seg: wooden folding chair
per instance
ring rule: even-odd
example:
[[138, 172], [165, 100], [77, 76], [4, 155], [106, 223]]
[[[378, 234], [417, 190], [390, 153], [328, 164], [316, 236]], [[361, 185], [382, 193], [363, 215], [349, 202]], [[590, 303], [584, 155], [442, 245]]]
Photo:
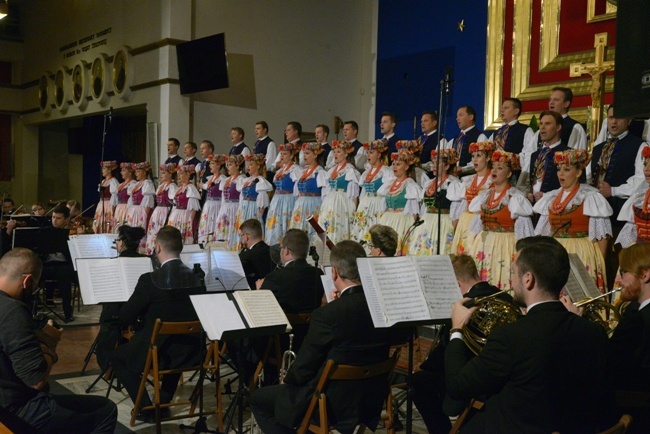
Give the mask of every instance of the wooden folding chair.
[[454, 424], [449, 434], [457, 434], [466, 421], [472, 417], [475, 413], [482, 410], [485, 404], [484, 402], [472, 399], [467, 407], [460, 415]]
[[[164, 420], [172, 420], [200, 416], [195, 413], [199, 390], [198, 383], [191, 395], [189, 400], [160, 404], [160, 382], [163, 375], [192, 372], [202, 368], [198, 362], [192, 366], [180, 368], [162, 370], [159, 366], [158, 349], [157, 342], [159, 337], [175, 335], [195, 335], [198, 340], [201, 335], [201, 325], [199, 321], [183, 322], [164, 322], [157, 318], [152, 334], [148, 353], [130, 423], [131, 428], [135, 423], [136, 417], [139, 411], [150, 410], [155, 410], [157, 434], [161, 432], [161, 421], [160, 412], [161, 408], [183, 405], [190, 405], [189, 413], [175, 415]], [[205, 372], [214, 372], [216, 379], [216, 386], [217, 408], [211, 411], [204, 411], [203, 415], [217, 414], [219, 431], [223, 431], [223, 407], [220, 387], [219, 366], [219, 355], [216, 341], [209, 343], [203, 365]], [[149, 376], [151, 378], [154, 388], [154, 398], [151, 406], [140, 407]], [[204, 346], [204, 341], [199, 343]]]
[[627, 414], [625, 414], [620, 418], [619, 422], [612, 427], [598, 434], [625, 434], [629, 428], [633, 420], [631, 416]]
[[[384, 375], [389, 376], [393, 369], [399, 356], [397, 351], [392, 357], [374, 365], [366, 366], [339, 365], [331, 359], [327, 361], [307, 409], [306, 413], [298, 430], [298, 434], [303, 434], [307, 432], [311, 432], [319, 434], [328, 434], [330, 430], [327, 411], [327, 398], [324, 391], [330, 380], [341, 381], [348, 381], [363, 380]], [[319, 415], [319, 424], [311, 424], [312, 417], [318, 405]]]

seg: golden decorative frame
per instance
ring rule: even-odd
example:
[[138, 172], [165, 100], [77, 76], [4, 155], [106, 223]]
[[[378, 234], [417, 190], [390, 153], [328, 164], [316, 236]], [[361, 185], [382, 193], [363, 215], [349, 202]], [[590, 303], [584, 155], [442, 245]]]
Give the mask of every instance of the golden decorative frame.
[[610, 3], [606, 1], [606, 10], [605, 14], [596, 15], [595, 10], [595, 6], [596, 0], [588, 0], [587, 19], [587, 23], [591, 23], [603, 21], [616, 18], [617, 6]]
[[[575, 95], [590, 95], [591, 80], [587, 78], [583, 79], [534, 85], [529, 85], [531, 40], [532, 36], [532, 0], [516, 0], [514, 4], [514, 20], [513, 31], [511, 96], [519, 98], [523, 101], [545, 99], [550, 93], [552, 88], [556, 86], [571, 87]], [[488, 12], [484, 125], [485, 129], [492, 129], [500, 127], [499, 115], [503, 82], [506, 4], [506, 0], [490, 0], [488, 4]], [[561, 0], [542, 0], [541, 6], [542, 10], [540, 28], [540, 48], [539, 71], [542, 72], [565, 69], [569, 69], [571, 63], [594, 61], [595, 50], [590, 50], [567, 54], [559, 54], [560, 20]], [[586, 107], [571, 109], [571, 116], [581, 122], [587, 121], [588, 111]], [[607, 76], [605, 86], [605, 92], [613, 92], [614, 76]], [[527, 122], [538, 113], [526, 112], [519, 118], [523, 122]], [[607, 49], [607, 60], [614, 60], [615, 47]], [[589, 11], [595, 12], [595, 0], [589, 0]]]

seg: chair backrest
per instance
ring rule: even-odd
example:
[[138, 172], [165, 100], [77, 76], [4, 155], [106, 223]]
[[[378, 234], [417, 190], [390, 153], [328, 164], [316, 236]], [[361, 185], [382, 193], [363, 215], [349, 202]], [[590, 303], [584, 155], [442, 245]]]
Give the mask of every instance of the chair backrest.
[[298, 313], [300, 314], [285, 313], [286, 316], [292, 326], [293, 327], [294, 327], [298, 325], [305, 325], [309, 324], [310, 319], [311, 315], [310, 313]]
[[625, 434], [629, 428], [632, 422], [632, 417], [628, 414], [624, 414], [620, 419], [618, 423], [612, 427], [598, 434]]
[[166, 335], [190, 335], [195, 334], [197, 335], [201, 333], [201, 325], [200, 321], [174, 322], [163, 322], [158, 318], [155, 322], [151, 338], [151, 344], [153, 345], [157, 341], [158, 337]]

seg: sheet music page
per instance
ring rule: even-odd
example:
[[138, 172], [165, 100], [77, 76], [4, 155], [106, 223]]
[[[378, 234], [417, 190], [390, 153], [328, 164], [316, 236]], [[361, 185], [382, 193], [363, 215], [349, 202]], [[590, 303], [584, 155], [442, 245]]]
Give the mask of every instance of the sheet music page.
[[77, 260], [80, 289], [83, 302], [87, 305], [96, 304], [104, 302], [126, 302], [130, 296], [127, 292], [122, 279], [118, 278], [121, 274], [119, 261], [114, 259], [85, 259], [81, 258]]
[[357, 258], [357, 265], [362, 285], [373, 323], [376, 328], [384, 328], [388, 326], [382, 305], [382, 302], [379, 296], [379, 290], [369, 263], [371, 259], [367, 258]]
[[188, 245], [183, 245], [182, 252], [183, 253], [194, 253], [204, 251], [200, 244], [186, 244]]
[[335, 299], [330, 298], [330, 293], [335, 290], [335, 286], [332, 277], [332, 266], [327, 266], [323, 268], [325, 274], [321, 276], [321, 280], [323, 285], [325, 296], [328, 303], [329, 303]]
[[600, 293], [593, 279], [589, 274], [584, 265], [577, 254], [569, 254], [570, 264], [570, 270], [568, 282], [565, 286], [565, 289], [571, 299], [571, 301], [576, 302], [585, 298], [590, 298], [597, 297]]
[[434, 255], [430, 256], [412, 256], [417, 268], [431, 319], [447, 319], [451, 317], [451, 306], [456, 302], [462, 299], [461, 291], [454, 273], [449, 255]]
[[253, 328], [285, 324], [287, 332], [291, 330], [291, 326], [287, 318], [272, 292], [269, 290], [256, 290], [252, 291], [238, 291], [234, 292], [234, 297], [238, 304], [249, 326]]
[[235, 330], [244, 330], [246, 327], [235, 305], [224, 292], [219, 294], [211, 294], [189, 295], [192, 303], [202, 325], [210, 340], [220, 340], [224, 331]]
[[211, 256], [209, 251], [205, 250], [198, 252], [183, 252], [180, 254], [180, 258], [184, 264], [193, 270], [194, 264], [199, 263], [202, 269], [205, 273], [205, 284], [208, 292], [215, 292], [221, 288], [221, 285], [214, 279], [211, 264]]
[[[241, 261], [237, 252], [218, 250], [212, 250], [213, 274], [214, 277], [218, 277], [223, 286], [224, 289], [229, 291], [243, 289], [250, 289], [247, 281]], [[218, 281], [217, 284], [221, 290], [222, 286]]]
[[377, 285], [379, 295], [388, 326], [391, 326], [396, 323], [429, 319], [429, 310], [423, 292], [415, 263], [411, 256], [391, 257], [369, 258], [369, 263]]
[[77, 271], [77, 268], [76, 261], [79, 256], [78, 253], [76, 246], [76, 245], [71, 238], [67, 242], [74, 270]]
[[116, 238], [117, 234], [89, 234], [85, 235], [72, 235], [70, 238], [76, 246], [78, 257], [83, 258], [110, 258], [118, 256], [117, 250], [112, 248], [113, 246], [113, 240]]
[[127, 300], [133, 293], [136, 285], [141, 275], [153, 271], [153, 266], [150, 258], [146, 257], [136, 258], [123, 257], [125, 258], [118, 258], [117, 260], [120, 264], [123, 282], [127, 296]]

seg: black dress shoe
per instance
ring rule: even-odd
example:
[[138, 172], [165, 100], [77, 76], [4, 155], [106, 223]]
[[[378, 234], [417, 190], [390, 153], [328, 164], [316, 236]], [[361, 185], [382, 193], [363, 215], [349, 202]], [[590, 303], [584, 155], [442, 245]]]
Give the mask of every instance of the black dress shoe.
[[66, 316], [65, 319], [65, 323], [69, 323], [74, 321], [74, 318], [71, 314], [70, 316]]
[[[136, 420], [139, 421], [150, 424], [155, 423], [155, 410], [152, 409], [140, 411], [136, 417]], [[160, 418], [163, 419], [168, 417], [172, 414], [169, 408], [160, 408]]]

